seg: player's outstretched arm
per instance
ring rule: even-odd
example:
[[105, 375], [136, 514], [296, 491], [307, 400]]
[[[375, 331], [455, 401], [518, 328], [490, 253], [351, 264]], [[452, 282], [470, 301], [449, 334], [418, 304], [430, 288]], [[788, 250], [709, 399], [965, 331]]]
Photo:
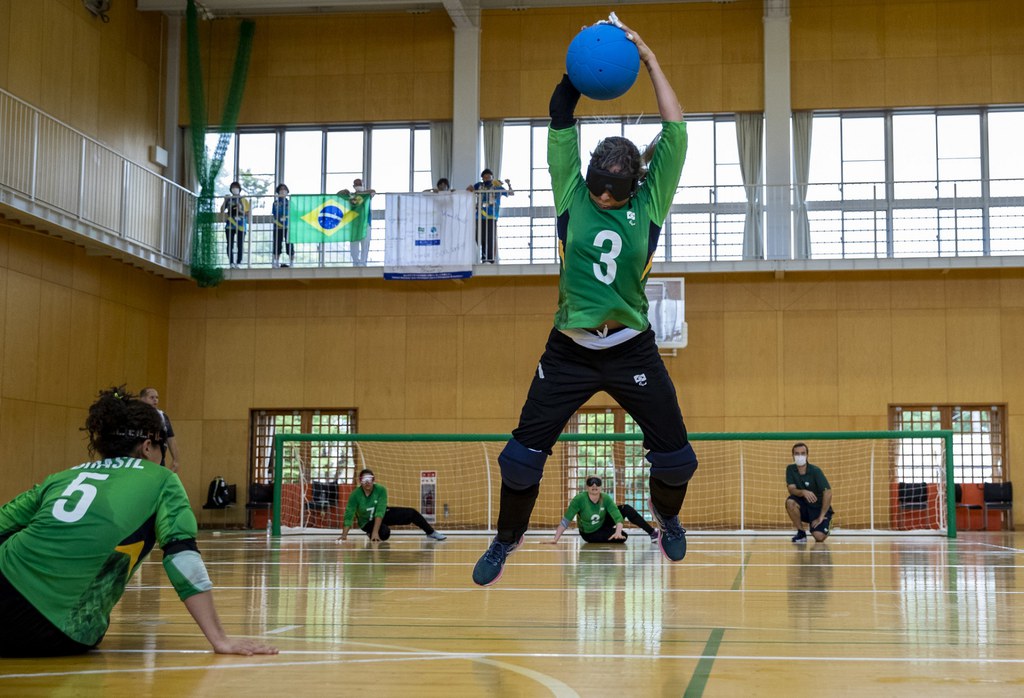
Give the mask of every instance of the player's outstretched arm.
[[231, 638], [227, 636], [221, 625], [214, 605], [211, 590], [188, 597], [184, 602], [187, 609], [210, 643], [216, 653], [221, 654], [235, 654], [251, 656], [257, 654], [278, 654], [277, 648], [248, 638]]
[[561, 522], [556, 529], [552, 540], [544, 542], [550, 544], [557, 544], [567, 527]]
[[682, 110], [675, 92], [661, 68], [654, 53], [637, 33], [622, 23], [618, 25], [627, 33], [627, 37], [635, 43], [639, 52], [641, 60], [647, 67], [654, 89], [662, 121], [675, 122], [683, 121]]

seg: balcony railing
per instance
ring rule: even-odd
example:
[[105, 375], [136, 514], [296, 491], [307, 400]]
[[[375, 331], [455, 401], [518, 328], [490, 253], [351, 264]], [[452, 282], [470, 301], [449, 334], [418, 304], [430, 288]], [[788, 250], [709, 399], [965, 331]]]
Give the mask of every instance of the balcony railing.
[[8, 192], [4, 201], [15, 208], [31, 209], [32, 214], [50, 215], [79, 234], [116, 244], [122, 240], [126, 250], [152, 252], [169, 260], [184, 261], [189, 256], [189, 232], [195, 209], [195, 196], [185, 188], [131, 161], [107, 147], [12, 95], [0, 89], [0, 190]]
[[[770, 249], [771, 236], [788, 235], [788, 250], [810, 249], [808, 260], [878, 260], [986, 257], [994, 265], [997, 257], [1024, 255], [1024, 179], [816, 184], [781, 187], [683, 186], [678, 189], [664, 225], [655, 258], [656, 263], [701, 263], [705, 269], [719, 262], [758, 261], [769, 255], [750, 251]], [[196, 209], [196, 194], [137, 164], [0, 89], [0, 203], [34, 213], [49, 212], [59, 225], [138, 255], [144, 254], [182, 274], [189, 260], [192, 224]], [[558, 263], [553, 196], [549, 190], [532, 190], [503, 199], [497, 229], [497, 262], [506, 265], [553, 265]], [[270, 269], [274, 265], [272, 196], [250, 196], [252, 216], [244, 244], [243, 269]], [[294, 260], [283, 258], [297, 268], [343, 268], [353, 266], [348, 244], [296, 245]], [[368, 266], [380, 266], [385, 262], [385, 195], [374, 198]], [[227, 268], [226, 243], [218, 244], [219, 262]], [[798, 239], [792, 231], [809, 230], [806, 242]], [[748, 214], [760, 225], [746, 226]], [[776, 231], [780, 217], [787, 225]]]

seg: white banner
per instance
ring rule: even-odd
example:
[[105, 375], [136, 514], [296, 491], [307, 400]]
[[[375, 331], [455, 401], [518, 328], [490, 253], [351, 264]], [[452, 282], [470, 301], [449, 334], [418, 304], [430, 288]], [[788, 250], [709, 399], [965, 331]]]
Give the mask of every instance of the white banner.
[[461, 191], [455, 192], [408, 194], [387, 194], [385, 211], [386, 231], [384, 278], [414, 280], [462, 278], [470, 278], [478, 253], [475, 241], [475, 210], [473, 193]]

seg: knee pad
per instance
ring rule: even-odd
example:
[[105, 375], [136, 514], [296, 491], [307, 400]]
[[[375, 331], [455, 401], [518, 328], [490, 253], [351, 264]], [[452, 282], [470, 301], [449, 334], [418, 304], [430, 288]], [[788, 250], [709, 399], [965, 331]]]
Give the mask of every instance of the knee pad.
[[542, 477], [544, 465], [547, 457], [546, 453], [532, 450], [524, 446], [515, 439], [510, 439], [498, 458], [503, 482], [513, 490], [524, 490], [538, 485]]
[[686, 484], [693, 476], [698, 466], [698, 461], [691, 444], [687, 443], [683, 448], [676, 451], [667, 453], [650, 451], [645, 458], [651, 463], [650, 476], [659, 480], [670, 486], [677, 487]]

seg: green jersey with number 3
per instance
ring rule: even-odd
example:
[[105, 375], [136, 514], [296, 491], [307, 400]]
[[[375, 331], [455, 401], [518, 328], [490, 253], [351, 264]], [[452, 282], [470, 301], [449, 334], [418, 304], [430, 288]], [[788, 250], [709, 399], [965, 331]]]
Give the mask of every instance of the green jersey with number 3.
[[[128, 580], [157, 542], [165, 549], [164, 566], [181, 599], [211, 588], [204, 569], [193, 575], [201, 560], [175, 564], [175, 556], [198, 557], [194, 542], [198, 526], [180, 479], [172, 472], [154, 463], [136, 458], [122, 457], [85, 463], [49, 476], [43, 483], [14, 498], [0, 509], [0, 571], [21, 594], [55, 626], [75, 641], [92, 646], [106, 633], [111, 610], [122, 595]], [[170, 545], [189, 548], [179, 553], [168, 552]]]
[[685, 122], [663, 122], [661, 136], [645, 180], [627, 204], [619, 209], [603, 210], [594, 204], [580, 170], [579, 136], [576, 128], [549, 129], [548, 160], [556, 209], [560, 259], [559, 303], [554, 325], [558, 330], [597, 327], [609, 319], [641, 331], [648, 327], [648, 304], [644, 289], [663, 225], [680, 179], [687, 146]]

